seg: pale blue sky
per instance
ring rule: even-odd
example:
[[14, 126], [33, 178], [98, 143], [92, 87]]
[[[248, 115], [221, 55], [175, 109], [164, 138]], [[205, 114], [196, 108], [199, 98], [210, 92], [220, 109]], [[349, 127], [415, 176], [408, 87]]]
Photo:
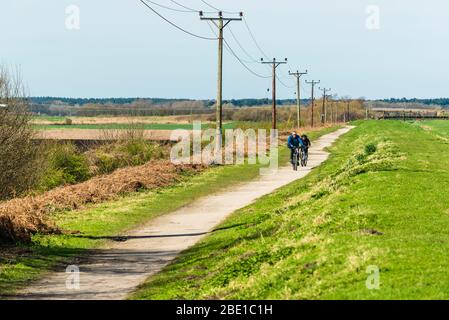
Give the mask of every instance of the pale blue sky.
[[[217, 47], [216, 42], [193, 38], [175, 29], [148, 10], [137, 0], [0, 0], [0, 63], [19, 65], [31, 95], [83, 97], [142, 97], [215, 98]], [[332, 87], [337, 94], [371, 98], [398, 97], [448, 97], [447, 78], [449, 74], [449, 2], [440, 0], [313, 0], [246, 0], [209, 0], [211, 4], [229, 11], [244, 11], [249, 24], [263, 50], [271, 57], [288, 58], [292, 68], [309, 68], [310, 75], [303, 79], [320, 79], [323, 86]], [[250, 74], [229, 54], [225, 52], [224, 95], [225, 99], [251, 97], [263, 98], [269, 96], [266, 89], [271, 86], [270, 79], [260, 79]], [[178, 13], [164, 10], [155, 6], [159, 12], [191, 31], [206, 36], [213, 36], [206, 22], [200, 21], [197, 13]], [[262, 55], [252, 41], [243, 22], [234, 22], [230, 27], [247, 51], [256, 59]], [[73, 4], [80, 7], [80, 30], [66, 30], [66, 7]], [[377, 5], [380, 9], [380, 30], [375, 31], [366, 29], [367, 5]], [[187, 6], [208, 11], [208, 7], [199, 0], [176, 0]], [[279, 85], [279, 98], [292, 98], [295, 90]], [[226, 30], [225, 35], [232, 47], [243, 59], [248, 59]], [[278, 68], [282, 80], [290, 85], [292, 81], [287, 77], [288, 65]], [[269, 70], [259, 64], [247, 64], [256, 71], [269, 76]], [[172, 7], [177, 7], [169, 0], [151, 0]], [[304, 84], [304, 96], [309, 97], [309, 87]]]

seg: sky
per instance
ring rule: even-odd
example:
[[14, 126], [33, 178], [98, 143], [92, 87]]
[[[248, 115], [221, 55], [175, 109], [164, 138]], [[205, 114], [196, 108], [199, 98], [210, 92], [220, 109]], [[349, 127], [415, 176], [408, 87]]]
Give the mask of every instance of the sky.
[[[234, 52], [254, 72], [268, 79], [255, 76], [242, 66], [227, 50], [224, 54], [223, 91], [224, 99], [253, 98], [269, 98], [272, 94], [266, 90], [271, 87], [270, 69], [256, 61], [265, 56], [282, 60], [287, 56], [289, 64], [278, 66], [278, 98], [295, 98], [295, 79], [287, 74], [289, 70], [310, 71], [302, 80], [321, 80], [320, 86], [332, 89], [332, 93], [342, 96], [373, 99], [396, 97], [419, 98], [448, 97], [447, 78], [449, 74], [449, 2], [440, 0], [278, 0], [206, 0], [213, 6], [228, 12], [244, 12], [245, 19], [258, 45], [263, 50], [258, 49], [243, 21], [233, 21], [224, 31], [225, 38]], [[200, 39], [178, 30], [155, 14], [138, 0], [0, 0], [0, 64], [18, 67], [31, 96], [98, 97], [144, 97], [214, 99], [217, 91], [217, 40]], [[182, 12], [169, 10], [148, 2], [155, 9], [166, 18], [190, 32], [208, 38], [215, 37], [206, 21], [201, 21], [197, 12]], [[176, 0], [176, 2], [195, 10], [205, 10], [205, 15], [216, 17], [213, 9], [200, 0]], [[158, 4], [183, 11], [189, 11], [170, 0], [150, 0]], [[301, 82], [302, 97], [310, 97], [310, 85]], [[238, 42], [232, 37], [231, 30]], [[231, 17], [236, 14], [224, 14]]]

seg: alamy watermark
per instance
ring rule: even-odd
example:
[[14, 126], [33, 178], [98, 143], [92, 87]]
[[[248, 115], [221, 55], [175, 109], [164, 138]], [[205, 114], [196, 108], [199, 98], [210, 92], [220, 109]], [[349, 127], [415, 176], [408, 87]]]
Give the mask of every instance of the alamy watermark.
[[366, 272], [368, 276], [365, 283], [367, 289], [370, 290], [379, 290], [380, 288], [380, 271], [379, 267], [374, 265], [371, 265], [367, 267]]
[[380, 30], [381, 26], [380, 25], [380, 7], [377, 5], [368, 5], [366, 8], [366, 16], [367, 14], [365, 25], [368, 30], [373, 31]]
[[193, 123], [193, 130], [173, 130], [171, 134], [170, 140], [178, 142], [171, 149], [170, 159], [173, 164], [202, 164], [206, 165], [215, 164], [245, 164], [245, 158], [248, 164], [254, 164], [258, 163], [262, 165], [260, 173], [263, 175], [276, 173], [278, 169], [278, 130], [271, 130], [268, 132], [264, 129], [248, 129], [244, 131], [241, 129], [226, 129], [222, 134], [215, 129], [210, 129], [202, 130], [202, 123], [199, 121]]
[[66, 288], [69, 290], [80, 290], [80, 270], [78, 266], [74, 265], [68, 265], [66, 269], [66, 274], [68, 274], [67, 278], [66, 279]]
[[81, 12], [79, 6], [75, 5], [70, 5], [66, 7], [65, 12], [66, 13], [65, 26], [67, 30], [80, 30], [81, 26], [80, 14]]

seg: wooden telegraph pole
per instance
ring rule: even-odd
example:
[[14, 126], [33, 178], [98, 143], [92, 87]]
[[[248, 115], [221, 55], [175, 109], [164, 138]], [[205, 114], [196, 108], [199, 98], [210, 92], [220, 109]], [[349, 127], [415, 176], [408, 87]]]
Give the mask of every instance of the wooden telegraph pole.
[[294, 72], [289, 71], [289, 75], [295, 76], [295, 77], [297, 81], [297, 93], [296, 91], [297, 99], [297, 125], [299, 129], [301, 126], [301, 118], [300, 103], [301, 98], [300, 89], [300, 79], [302, 75], [304, 75], [308, 74], [308, 70], [307, 70], [304, 72], [300, 72], [297, 70], [298, 71]]
[[324, 125], [326, 123], [327, 119], [327, 110], [326, 105], [327, 93], [333, 89], [322, 88], [318, 88], [322, 91], [323, 91], [323, 101], [322, 108], [321, 119], [321, 123]]
[[347, 118], [346, 118], [349, 123], [350, 120], [350, 106], [351, 100], [347, 100]]
[[311, 127], [314, 127], [314, 104], [315, 100], [314, 95], [314, 91], [315, 85], [319, 84], [320, 82], [320, 80], [317, 81], [313, 80], [311, 81], [306, 81], [307, 84], [311, 84], [311, 114]]
[[272, 61], [264, 61], [262, 57], [261, 59], [261, 63], [264, 64], [271, 64], [272, 66], [272, 128], [274, 131], [277, 127], [276, 120], [276, 70], [278, 66], [282, 64], [286, 64], [288, 60], [289, 59], [285, 58], [285, 61], [278, 62], [274, 57]]
[[203, 11], [200, 11], [200, 20], [212, 21], [217, 28], [219, 32], [218, 39], [218, 87], [216, 109], [216, 119], [217, 137], [217, 141], [222, 141], [222, 128], [223, 120], [222, 122], [223, 108], [223, 77], [222, 79], [223, 71], [223, 48], [224, 30], [229, 23], [233, 21], [242, 21], [243, 13], [244, 12], [240, 12], [240, 17], [236, 18], [229, 18], [223, 17], [223, 13], [221, 11], [218, 13], [218, 17], [204, 17]]

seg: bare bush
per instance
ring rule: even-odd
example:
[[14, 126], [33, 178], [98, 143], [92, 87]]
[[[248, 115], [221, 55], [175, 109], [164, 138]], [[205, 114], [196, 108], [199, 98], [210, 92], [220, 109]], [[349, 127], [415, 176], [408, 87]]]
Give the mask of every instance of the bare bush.
[[9, 198], [22, 193], [30, 189], [36, 182], [39, 176], [39, 170], [36, 170], [39, 159], [39, 146], [33, 141], [34, 131], [30, 124], [31, 117], [28, 111], [28, 103], [26, 97], [25, 90], [18, 71], [12, 72], [7, 68], [0, 66], [0, 171], [0, 200]]

